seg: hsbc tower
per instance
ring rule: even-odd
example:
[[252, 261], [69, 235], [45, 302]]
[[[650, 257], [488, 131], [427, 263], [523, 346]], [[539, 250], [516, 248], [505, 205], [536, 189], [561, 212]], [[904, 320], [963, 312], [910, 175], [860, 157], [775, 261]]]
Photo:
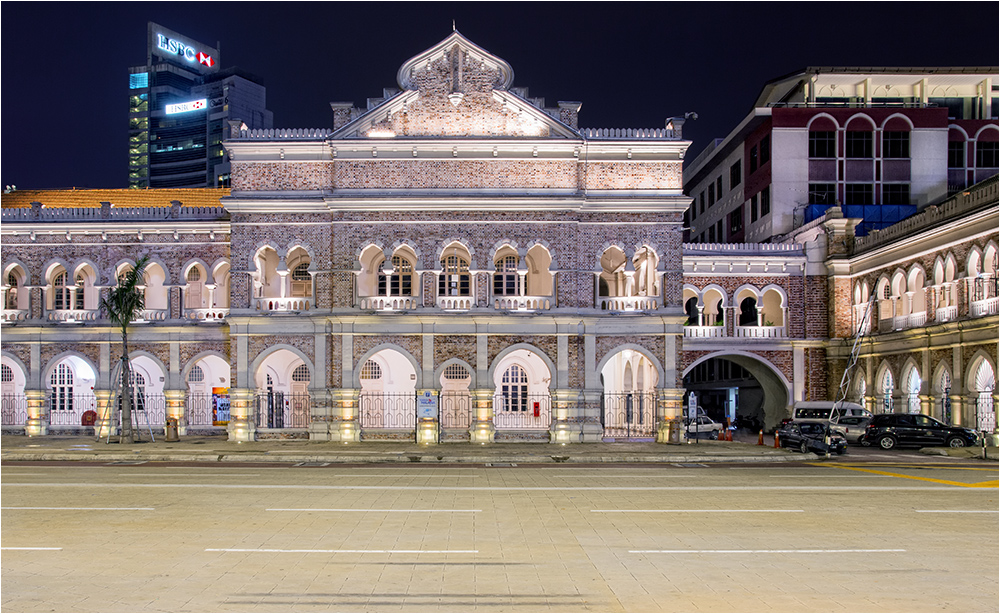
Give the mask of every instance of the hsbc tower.
[[229, 183], [229, 162], [221, 143], [231, 121], [237, 121], [251, 129], [272, 128], [272, 113], [266, 109], [266, 90], [259, 78], [238, 68], [221, 69], [219, 45], [212, 47], [149, 21], [147, 29], [146, 64], [129, 68], [129, 109], [128, 188], [188, 188], [227, 187]]

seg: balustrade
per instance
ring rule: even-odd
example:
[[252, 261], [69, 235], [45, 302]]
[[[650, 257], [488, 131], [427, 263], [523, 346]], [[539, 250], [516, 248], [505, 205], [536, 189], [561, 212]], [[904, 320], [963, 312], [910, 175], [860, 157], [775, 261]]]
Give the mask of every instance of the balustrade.
[[[735, 336], [741, 338], [782, 338], [786, 337], [786, 333], [785, 326], [735, 326]], [[722, 327], [713, 327], [717, 329]]]
[[289, 313], [305, 311], [309, 311], [312, 301], [311, 297], [281, 297], [265, 298], [254, 298], [254, 304], [256, 309], [261, 312], [270, 313]]
[[956, 319], [958, 315], [958, 310], [956, 305], [936, 309], [936, 320], [939, 322], [943, 322], [952, 321]]
[[86, 321], [94, 321], [98, 319], [99, 310], [54, 310], [46, 312], [47, 320], [51, 322], [66, 323], [76, 323]]
[[494, 307], [496, 310], [509, 311], [536, 311], [549, 310], [551, 307], [551, 296], [499, 296], [494, 298]]
[[599, 297], [599, 306], [601, 310], [619, 312], [645, 312], [658, 310], [659, 304], [659, 298], [654, 296], [635, 296], [631, 297]]
[[493, 405], [494, 411], [493, 424], [499, 430], [539, 430], [548, 429], [551, 424], [551, 400], [549, 394], [506, 395], [499, 394], [494, 396]]
[[213, 308], [211, 309], [185, 309], [184, 316], [187, 319], [202, 322], [218, 322], [224, 320], [229, 314], [229, 308]]
[[26, 320], [28, 316], [28, 310], [8, 309], [4, 309], [0, 315], [0, 322], [5, 323], [9, 323], [18, 322]]
[[684, 336], [688, 338], [709, 338], [726, 337], [726, 330], [724, 326], [684, 326]]
[[386, 311], [407, 311], [416, 309], [419, 304], [419, 299], [415, 297], [403, 296], [376, 296], [374, 297], [359, 297], [359, 307], [363, 310]]
[[438, 296], [436, 302], [438, 308], [446, 310], [470, 310], [474, 304], [474, 300], [473, 297]]

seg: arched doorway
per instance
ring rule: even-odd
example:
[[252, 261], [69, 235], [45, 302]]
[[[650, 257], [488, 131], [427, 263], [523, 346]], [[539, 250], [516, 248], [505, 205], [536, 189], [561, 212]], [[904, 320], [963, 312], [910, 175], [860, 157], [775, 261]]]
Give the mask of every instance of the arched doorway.
[[185, 407], [188, 427], [225, 427], [230, 419], [230, 402], [229, 398], [230, 378], [230, 366], [221, 356], [208, 354], [195, 359], [186, 373], [187, 399]]
[[18, 363], [4, 355], [0, 364], [0, 386], [2, 386], [2, 395], [0, 395], [0, 422], [4, 426], [25, 426], [27, 419], [27, 406], [24, 391], [26, 380], [25, 373]]
[[415, 432], [416, 424], [416, 369], [409, 359], [400, 352], [392, 349], [382, 349], [368, 357], [362, 364], [359, 375], [361, 391], [359, 400], [360, 410], [360, 423], [362, 430], [362, 439], [391, 439], [399, 436], [386, 431], [397, 431]]
[[456, 441], [468, 441], [470, 436], [469, 429], [472, 423], [472, 409], [470, 388], [471, 384], [471, 371], [463, 364], [453, 362], [444, 366], [439, 379], [440, 387], [440, 411], [439, 415], [441, 435], [441, 441], [451, 440]]
[[307, 428], [310, 418], [310, 399], [309, 386], [311, 379], [311, 369], [302, 357], [287, 349], [277, 349], [266, 356], [257, 366], [255, 373], [256, 395], [255, 418], [258, 429], [265, 428], [272, 429]]
[[786, 417], [792, 401], [791, 384], [771, 363], [752, 355], [720, 352], [703, 357], [685, 369], [683, 381], [685, 405], [693, 392], [696, 397], [698, 406], [713, 420], [724, 425], [735, 425], [751, 432], [774, 428]]
[[656, 431], [656, 406], [657, 398], [656, 387], [658, 383], [659, 375], [656, 367], [649, 358], [637, 350], [624, 349], [609, 358], [601, 371], [601, 379], [604, 391], [602, 398], [602, 422], [605, 441], [650, 441], [655, 439]]
[[540, 356], [531, 350], [519, 348], [506, 354], [497, 362], [493, 371], [494, 391], [494, 414], [493, 421], [497, 431], [529, 431], [548, 430], [551, 424], [551, 404], [548, 386], [551, 380], [551, 375], [547, 364]]
[[54, 426], [81, 426], [85, 420], [93, 424], [91, 416], [96, 417], [96, 403], [94, 393], [96, 374], [90, 363], [78, 356], [71, 355], [63, 358], [52, 366], [45, 380], [47, 388], [49, 417], [49, 425]]

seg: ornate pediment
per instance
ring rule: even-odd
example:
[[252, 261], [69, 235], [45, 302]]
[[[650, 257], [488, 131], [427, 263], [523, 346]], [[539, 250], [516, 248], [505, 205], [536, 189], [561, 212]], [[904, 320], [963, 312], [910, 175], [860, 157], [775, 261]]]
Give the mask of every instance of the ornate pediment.
[[336, 132], [333, 138], [460, 137], [545, 137], [568, 138], [579, 137], [574, 130], [509, 90], [513, 77], [513, 70], [505, 61], [479, 47], [456, 31], [440, 43], [404, 63], [397, 74], [397, 80], [402, 90]]

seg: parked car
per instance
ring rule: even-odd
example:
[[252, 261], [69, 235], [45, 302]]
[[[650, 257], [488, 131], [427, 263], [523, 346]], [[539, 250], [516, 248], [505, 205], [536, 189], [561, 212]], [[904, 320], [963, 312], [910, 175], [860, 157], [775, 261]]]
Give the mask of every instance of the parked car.
[[[841, 456], [846, 453], [848, 444], [845, 438], [838, 433], [830, 429], [829, 425], [818, 422], [793, 422], [786, 425], [777, 431], [779, 446], [792, 448], [804, 453], [811, 451], [821, 455], [832, 451]], [[826, 441], [829, 436], [829, 447]]]
[[[841, 402], [823, 401], [797, 402], [794, 407], [791, 422], [817, 422], [827, 424], [835, 431], [839, 432], [845, 439], [849, 439], [848, 434], [848, 428], [840, 426], [839, 420], [846, 417], [858, 417], [870, 419], [874, 415], [859, 404], [845, 401]], [[858, 435], [859, 438], [865, 429], [861, 428], [862, 433]], [[786, 425], [787, 421], [783, 421], [782, 426]]]
[[830, 426], [836, 431], [842, 434], [849, 443], [860, 444], [866, 446], [871, 444], [863, 441], [866, 429], [871, 420], [871, 416], [852, 415], [848, 416], [842, 416]]
[[717, 439], [719, 434], [724, 428], [722, 424], [714, 421], [706, 416], [698, 415], [694, 422], [686, 421], [686, 430], [690, 437], [692, 435], [699, 436], [704, 433], [708, 433], [712, 439]]
[[886, 450], [901, 446], [933, 447], [937, 446], [962, 447], [975, 445], [979, 440], [979, 434], [975, 430], [963, 427], [947, 425], [933, 418], [920, 414], [880, 414], [873, 417], [866, 430], [863, 440]]

